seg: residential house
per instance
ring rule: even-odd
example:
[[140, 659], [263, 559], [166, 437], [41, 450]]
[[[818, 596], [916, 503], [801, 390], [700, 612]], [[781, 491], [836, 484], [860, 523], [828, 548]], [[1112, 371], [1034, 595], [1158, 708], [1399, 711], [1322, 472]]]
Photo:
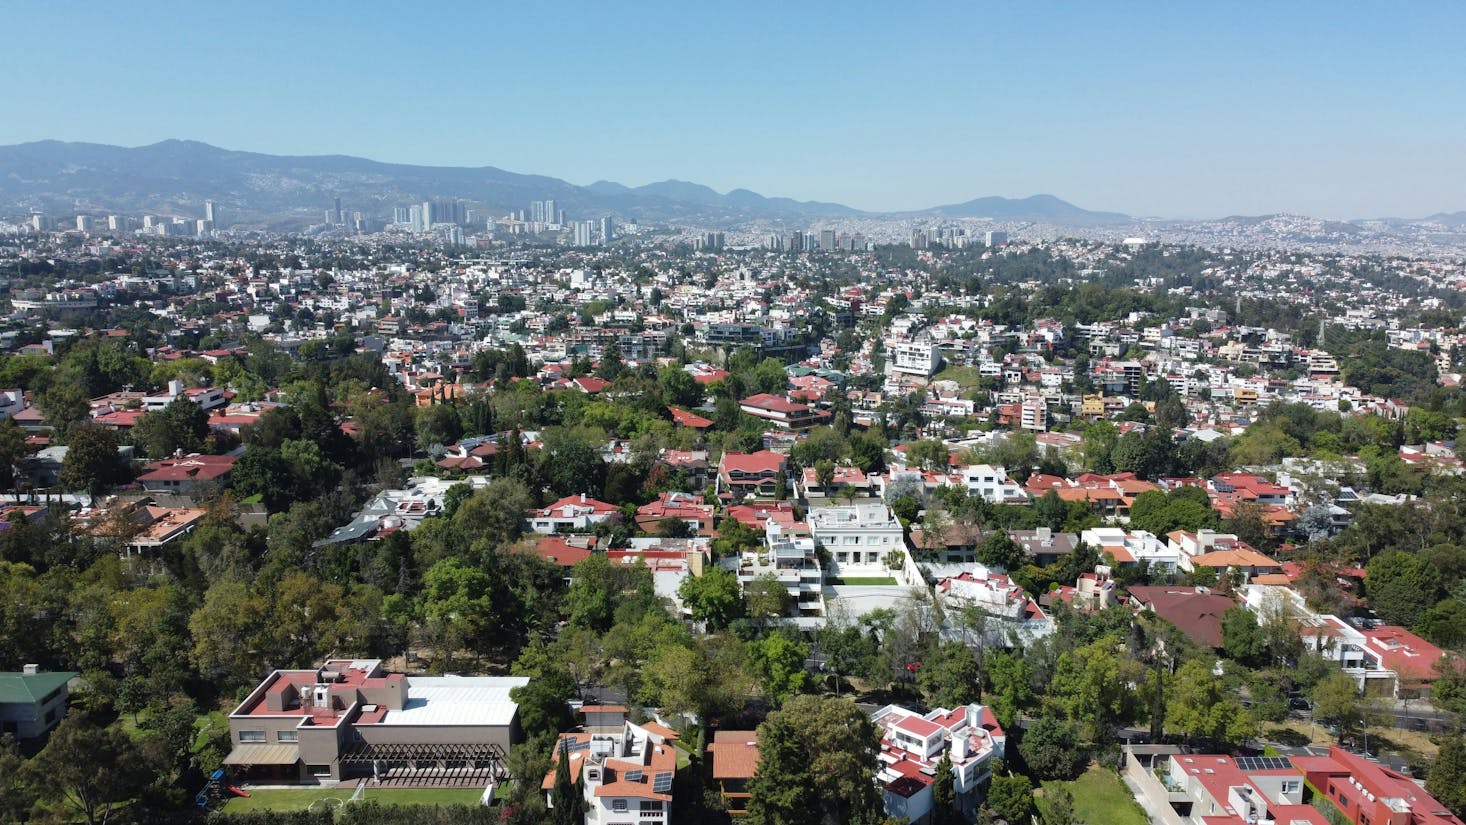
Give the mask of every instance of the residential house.
[[591, 530], [596, 524], [609, 520], [619, 519], [620, 511], [615, 505], [588, 498], [585, 493], [563, 498], [544, 508], [530, 511], [530, 530], [542, 534]]
[[1206, 587], [1161, 586], [1132, 586], [1128, 588], [1131, 606], [1138, 610], [1147, 610], [1173, 624], [1195, 642], [1206, 647], [1219, 649], [1222, 643], [1221, 630], [1221, 617], [1229, 609], [1239, 606], [1238, 601], [1231, 596], [1215, 593]]
[[[1154, 812], [1151, 820], [1169, 825], [1258, 825], [1265, 822], [1292, 825], [1328, 825], [1332, 821], [1308, 801], [1302, 757], [1235, 757], [1217, 754], [1182, 754], [1171, 746], [1135, 746], [1127, 749], [1125, 777], [1143, 808]], [[1384, 817], [1379, 824], [1396, 822]]]
[[791, 430], [799, 430], [811, 428], [829, 419], [829, 414], [805, 404], [790, 401], [786, 398], [766, 393], [761, 393], [740, 400], [740, 410], [747, 414], [770, 421], [780, 427]]
[[619, 731], [611, 733], [565, 733], [557, 741], [551, 767], [541, 782], [548, 803], [552, 807], [558, 760], [568, 759], [571, 781], [583, 796], [585, 806], [584, 825], [652, 825], [670, 825], [676, 769], [676, 753], [670, 738], [650, 725], [639, 725], [626, 720]]
[[850, 505], [817, 507], [811, 508], [806, 519], [816, 542], [829, 553], [835, 574], [846, 573], [862, 568], [871, 571], [876, 575], [887, 575], [887, 556], [893, 551], [905, 551], [904, 532], [898, 518], [885, 502], [874, 501]]
[[680, 520], [686, 523], [696, 536], [710, 537], [714, 535], [715, 509], [713, 505], [704, 503], [701, 496], [683, 492], [662, 492], [656, 500], [638, 508], [635, 520], [637, 529], [643, 532], [655, 534], [660, 531], [663, 520], [668, 519]]
[[223, 760], [235, 779], [271, 783], [332, 782], [359, 776], [418, 779], [429, 777], [486, 783], [504, 778], [503, 761], [512, 743], [522, 740], [517, 705], [510, 697], [510, 690], [529, 684], [528, 677], [432, 677], [387, 673], [379, 660], [329, 660], [317, 669], [275, 670], [229, 714], [232, 751]]
[[779, 480], [786, 474], [787, 456], [764, 450], [750, 454], [725, 452], [719, 460], [717, 472], [717, 489], [719, 493], [730, 492], [736, 497], [752, 496], [770, 498], [775, 496]]
[[756, 730], [717, 730], [714, 735], [714, 741], [707, 748], [712, 761], [712, 775], [728, 813], [736, 817], [746, 814], [749, 799], [748, 784], [756, 772], [758, 760], [758, 735]]
[[1054, 623], [1037, 602], [1007, 575], [995, 572], [977, 563], [972, 570], [938, 580], [935, 585], [935, 595], [949, 615], [973, 607], [989, 618], [985, 631], [985, 642], [1001, 646], [1012, 646], [1015, 641], [1027, 644], [1051, 634], [1054, 630]]
[[933, 785], [937, 768], [944, 754], [950, 759], [957, 810], [964, 816], [974, 816], [983, 800], [980, 786], [990, 778], [992, 760], [1002, 758], [1005, 752], [1006, 735], [990, 708], [976, 703], [954, 709], [938, 708], [923, 715], [897, 705], [888, 705], [872, 713], [871, 719], [881, 734], [877, 783], [881, 787], [883, 807], [887, 816], [897, 820], [915, 823], [927, 822], [934, 805]]
[[224, 455], [204, 455], [196, 453], [164, 459], [148, 464], [137, 480], [150, 493], [169, 493], [190, 496], [215, 492], [228, 485], [231, 473], [238, 456]]
[[1292, 758], [1293, 766], [1302, 773], [1307, 782], [1353, 825], [1462, 825], [1464, 821], [1424, 790], [1416, 779], [1332, 745], [1327, 756], [1303, 756]]
[[1152, 572], [1170, 573], [1176, 570], [1180, 561], [1179, 554], [1164, 544], [1151, 532], [1140, 530], [1128, 531], [1122, 528], [1103, 527], [1087, 529], [1080, 534], [1080, 540], [1086, 545], [1111, 558], [1116, 566], [1132, 566], [1145, 562]]
[[1050, 528], [1042, 527], [1032, 530], [1008, 530], [1009, 537], [1022, 548], [1023, 552], [1037, 566], [1048, 566], [1073, 553], [1079, 543], [1078, 534], [1066, 532], [1053, 532]]
[[74, 672], [43, 672], [38, 665], [28, 664], [19, 672], [0, 672], [0, 738], [7, 734], [21, 740], [39, 738], [55, 727], [66, 713], [70, 681], [79, 675]]

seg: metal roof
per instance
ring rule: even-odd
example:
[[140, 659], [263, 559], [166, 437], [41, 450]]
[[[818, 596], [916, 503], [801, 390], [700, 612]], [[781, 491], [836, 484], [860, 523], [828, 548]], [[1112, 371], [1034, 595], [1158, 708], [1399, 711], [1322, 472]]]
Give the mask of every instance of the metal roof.
[[290, 744], [243, 744], [235, 747], [223, 761], [227, 765], [289, 765], [298, 762], [300, 758], [298, 745]]

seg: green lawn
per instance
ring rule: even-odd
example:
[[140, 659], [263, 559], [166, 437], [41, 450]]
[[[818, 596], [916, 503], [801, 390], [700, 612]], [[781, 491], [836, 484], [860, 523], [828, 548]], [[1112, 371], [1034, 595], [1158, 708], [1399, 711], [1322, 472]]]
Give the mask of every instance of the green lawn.
[[[344, 802], [355, 793], [355, 782], [336, 788], [265, 789], [249, 790], [250, 798], [231, 797], [221, 810], [226, 813], [240, 813], [265, 810], [274, 811], [306, 810], [312, 803], [322, 799], [336, 799]], [[482, 789], [399, 789], [377, 790], [368, 787], [362, 799], [389, 805], [477, 805], [482, 794]]]
[[895, 586], [897, 583], [895, 579], [891, 577], [848, 577], [844, 578], [836, 578], [832, 580], [832, 584], [836, 585], [855, 586]]
[[[1047, 781], [1042, 784], [1046, 792], [1052, 788], [1067, 787], [1073, 797], [1075, 814], [1085, 822], [1107, 825], [1149, 825], [1149, 821], [1143, 810], [1134, 800], [1125, 784], [1115, 772], [1093, 766], [1078, 779], [1072, 782]], [[1036, 801], [1041, 814], [1046, 813], [1045, 800], [1040, 796]]]

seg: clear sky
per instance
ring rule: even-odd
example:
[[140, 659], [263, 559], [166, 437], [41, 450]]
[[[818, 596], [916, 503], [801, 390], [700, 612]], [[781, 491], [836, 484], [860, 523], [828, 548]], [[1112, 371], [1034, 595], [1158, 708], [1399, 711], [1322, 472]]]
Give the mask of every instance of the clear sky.
[[1325, 217], [1417, 216], [1466, 208], [1466, 3], [1240, 2], [799, 2], [400, 2], [49, 1], [8, 3], [0, 18], [7, 33], [1, 53], [0, 145], [47, 138], [138, 145], [175, 137], [276, 154], [348, 154], [418, 164], [492, 166], [586, 183], [603, 178], [634, 185], [670, 178], [879, 210], [913, 209], [989, 195], [1053, 194], [1088, 208], [1177, 218], [1295, 211]]

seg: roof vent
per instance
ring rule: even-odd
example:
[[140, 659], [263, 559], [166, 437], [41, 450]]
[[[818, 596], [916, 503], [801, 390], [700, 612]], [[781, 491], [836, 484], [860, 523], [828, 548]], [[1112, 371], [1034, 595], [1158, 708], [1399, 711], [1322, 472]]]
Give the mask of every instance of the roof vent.
[[23, 674], [28, 675], [35, 675], [40, 672], [40, 668], [39, 664], [25, 664], [23, 667]]

